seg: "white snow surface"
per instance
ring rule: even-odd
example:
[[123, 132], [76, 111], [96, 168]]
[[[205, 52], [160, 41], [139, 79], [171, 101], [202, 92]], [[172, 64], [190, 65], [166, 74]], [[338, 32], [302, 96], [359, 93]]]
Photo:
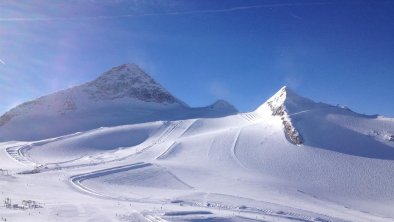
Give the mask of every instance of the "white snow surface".
[[[234, 113], [232, 106], [223, 101], [204, 108], [190, 108], [172, 96], [163, 101], [146, 102], [132, 96], [133, 108], [138, 104], [143, 104], [134, 112], [125, 114], [124, 104], [128, 104], [132, 100], [114, 99], [111, 95], [126, 95], [122, 90], [114, 92], [112, 88], [104, 91], [108, 97], [100, 95], [96, 99], [105, 101], [96, 103], [79, 93], [76, 102], [77, 111], [84, 103], [90, 112], [67, 111], [63, 114], [57, 113], [59, 107], [54, 98], [69, 95], [69, 91], [57, 93], [39, 100], [52, 105], [41, 118], [53, 116], [48, 126], [55, 125], [57, 119], [70, 115], [70, 125], [80, 124], [81, 131], [62, 134], [58, 130], [56, 136], [27, 141], [6, 141], [15, 138], [35, 138], [38, 134], [28, 125], [41, 121], [32, 117], [37, 105], [22, 105], [11, 111], [14, 115], [1, 127], [0, 136], [4, 142], [0, 143], [0, 168], [8, 171], [0, 176], [1, 200], [10, 197], [14, 203], [29, 199], [37, 201], [43, 208], [21, 210], [0, 207], [0, 215], [10, 221], [199, 221], [203, 222], [246, 221], [394, 221], [394, 119], [382, 117], [357, 114], [346, 108], [314, 102], [285, 87], [252, 113]], [[302, 139], [302, 144], [294, 144], [288, 137], [283, 121], [287, 121]], [[17, 131], [23, 122], [26, 129], [21, 137]], [[109, 123], [104, 127], [96, 124], [93, 120]], [[85, 87], [70, 89], [80, 93]], [[173, 113], [177, 118], [169, 118], [168, 113]], [[148, 78], [137, 85], [152, 81]], [[4, 135], [6, 129], [16, 129]], [[141, 118], [148, 113], [154, 117]], [[115, 104], [123, 107], [116, 111]], [[103, 78], [113, 78], [107, 73]], [[28, 115], [25, 109], [31, 109]]]

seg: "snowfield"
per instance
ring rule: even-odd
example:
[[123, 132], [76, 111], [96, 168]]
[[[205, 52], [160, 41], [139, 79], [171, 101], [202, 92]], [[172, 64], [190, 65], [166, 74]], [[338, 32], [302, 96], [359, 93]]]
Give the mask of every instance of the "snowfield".
[[[114, 68], [100, 77], [100, 81], [86, 84], [53, 94], [14, 108], [0, 118], [0, 179], [1, 199], [11, 198], [12, 203], [19, 206], [0, 207], [0, 216], [10, 221], [138, 221], [144, 222], [175, 221], [210, 222], [299, 221], [394, 221], [394, 119], [357, 114], [346, 108], [316, 102], [298, 95], [285, 86], [253, 112], [238, 113], [234, 107], [223, 100], [204, 108], [191, 108], [171, 95], [135, 65], [129, 64]], [[35, 200], [40, 207], [21, 207], [23, 200]], [[74, 105], [58, 107], [66, 102]]]

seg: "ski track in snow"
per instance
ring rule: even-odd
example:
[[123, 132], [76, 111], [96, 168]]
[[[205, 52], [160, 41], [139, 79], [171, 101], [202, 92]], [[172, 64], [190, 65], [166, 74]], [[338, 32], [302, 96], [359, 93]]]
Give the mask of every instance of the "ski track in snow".
[[7, 147], [5, 150], [9, 157], [14, 160], [18, 163], [24, 166], [37, 166], [37, 164], [26, 157], [25, 152], [26, 149], [29, 149], [29, 145], [22, 145], [24, 146], [19, 146]]
[[[185, 123], [188, 121], [184, 121], [180, 122], [173, 127], [172, 126], [171, 132], [172, 132], [176, 129], [181, 127], [183, 123], [186, 127], [182, 131], [178, 137], [179, 138], [181, 138], [189, 129], [195, 122], [197, 120], [192, 120], [192, 121], [186, 125]], [[172, 150], [177, 144], [176, 140], [170, 144], [162, 153], [155, 158], [157, 160], [163, 159], [168, 156], [171, 152]], [[169, 137], [168, 135], [167, 138]]]
[[239, 114], [240, 116], [241, 117], [248, 122], [254, 122], [258, 121], [260, 117], [259, 116], [257, 113], [251, 112], [247, 112], [249, 113], [243, 113]]
[[112, 173], [116, 173], [133, 169], [140, 168], [152, 165], [148, 163], [135, 163], [133, 164], [127, 165], [114, 167], [82, 174], [72, 176], [69, 178], [69, 182], [78, 190], [88, 194], [91, 195], [106, 198], [117, 199], [112, 197], [100, 194], [91, 189], [87, 188], [87, 187], [82, 185], [82, 182], [89, 179], [98, 177], [108, 175]]
[[176, 142], [173, 142], [166, 150], [157, 157], [155, 159], [157, 160], [164, 159], [168, 156], [169, 156], [172, 150], [177, 144]]
[[[163, 202], [154, 201], [148, 200], [134, 199], [119, 197], [115, 197], [102, 194], [83, 185], [82, 182], [90, 179], [121, 172], [140, 168], [152, 166], [152, 164], [148, 163], [135, 163], [128, 165], [115, 167], [101, 170], [73, 176], [69, 178], [69, 181], [74, 188], [78, 191], [86, 194], [92, 196], [105, 199], [110, 199], [114, 200], [131, 202], [138, 203], [163, 204]], [[291, 221], [302, 221], [306, 222], [321, 221], [329, 221], [321, 219], [319, 220], [315, 218], [296, 213], [281, 211], [279, 212], [268, 209], [250, 209], [246, 208], [242, 210], [240, 209], [233, 209], [233, 207], [223, 206], [210, 202], [208, 198], [210, 194], [206, 193], [204, 196], [204, 205], [194, 205], [206, 209], [217, 209], [230, 212], [236, 211], [246, 213], [253, 215], [262, 215], [269, 216], [275, 218], [283, 219]], [[210, 212], [208, 211], [181, 211], [179, 212], [171, 212], [165, 215], [168, 216], [173, 216], [192, 215], [207, 214], [199, 212]], [[160, 222], [167, 221], [159, 217], [147, 214], [143, 214], [144, 217], [150, 221], [155, 222], [155, 221]], [[246, 219], [254, 219], [247, 217], [243, 217]], [[166, 204], [170, 204], [168, 201]]]
[[247, 168], [239, 159], [237, 155], [237, 149], [238, 141], [242, 131], [242, 128], [238, 130], [235, 137], [234, 136], [234, 140], [231, 148], [231, 154], [233, 158], [239, 166], [240, 166], [245, 169], [247, 169]]
[[[101, 164], [109, 163], [114, 162], [119, 162], [127, 159], [131, 157], [145, 152], [153, 147], [158, 146], [166, 142], [169, 137], [171, 137], [175, 130], [179, 128], [184, 125], [186, 126], [182, 133], [182, 134], [187, 131], [189, 127], [193, 124], [195, 120], [191, 121], [186, 125], [184, 124], [189, 122], [185, 120], [181, 120], [173, 123], [167, 121], [163, 126], [165, 126], [164, 130], [155, 138], [153, 138], [153, 141], [147, 145], [128, 155], [111, 160], [107, 161], [94, 162], [88, 163], [83, 164], [79, 163], [72, 165], [63, 166], [62, 164], [68, 164], [79, 160], [84, 158], [83, 156], [78, 158], [66, 161], [45, 164], [48, 168], [44, 171], [57, 170], [59, 166], [64, 169], [71, 168], [76, 168], [94, 166]], [[26, 145], [18, 146], [7, 147], [5, 150], [11, 159], [24, 166], [31, 167], [42, 165], [41, 164], [33, 161], [29, 158], [27, 153], [30, 149], [34, 148], [33, 146], [46, 144], [52, 142], [72, 137], [76, 135], [80, 135], [82, 133], [78, 133], [70, 135], [43, 141], [38, 142], [30, 143]], [[171, 147], [171, 144], [158, 158], [165, 155], [165, 153], [169, 151]], [[129, 149], [137, 149], [132, 147]], [[137, 144], [136, 147], [140, 147]]]

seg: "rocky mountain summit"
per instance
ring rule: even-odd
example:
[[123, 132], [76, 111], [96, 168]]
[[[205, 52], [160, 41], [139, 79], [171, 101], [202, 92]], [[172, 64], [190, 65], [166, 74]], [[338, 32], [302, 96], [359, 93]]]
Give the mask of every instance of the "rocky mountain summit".
[[84, 91], [88, 93], [93, 100], [111, 100], [121, 98], [134, 98], [146, 102], [165, 103], [169, 104], [178, 103], [182, 103], [172, 95], [139, 67], [135, 64], [125, 64], [114, 68], [113, 68], [100, 76], [95, 80], [84, 85]]
[[257, 111], [261, 110], [268, 106], [271, 111], [273, 116], [278, 116], [281, 118], [286, 137], [294, 144], [299, 145], [303, 144], [303, 140], [301, 135], [293, 124], [291, 116], [299, 112], [302, 112], [301, 109], [308, 109], [314, 105], [314, 102], [306, 98], [299, 96], [294, 92], [290, 89], [288, 87], [284, 86], [265, 103], [257, 109]]

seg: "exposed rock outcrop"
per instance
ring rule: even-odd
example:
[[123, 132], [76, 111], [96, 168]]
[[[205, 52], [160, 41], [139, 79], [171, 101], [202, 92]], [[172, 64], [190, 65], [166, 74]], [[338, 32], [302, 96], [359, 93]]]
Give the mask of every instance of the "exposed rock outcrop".
[[301, 145], [303, 142], [302, 136], [294, 126], [292, 122], [291, 115], [289, 111], [287, 106], [289, 102], [290, 104], [294, 102], [288, 97], [296, 97], [296, 100], [299, 100], [298, 96], [294, 95], [291, 95], [293, 91], [289, 90], [286, 86], [282, 88], [262, 106], [267, 105], [270, 109], [272, 111], [272, 115], [277, 116], [281, 118], [285, 134], [287, 139], [292, 143], [296, 145]]

